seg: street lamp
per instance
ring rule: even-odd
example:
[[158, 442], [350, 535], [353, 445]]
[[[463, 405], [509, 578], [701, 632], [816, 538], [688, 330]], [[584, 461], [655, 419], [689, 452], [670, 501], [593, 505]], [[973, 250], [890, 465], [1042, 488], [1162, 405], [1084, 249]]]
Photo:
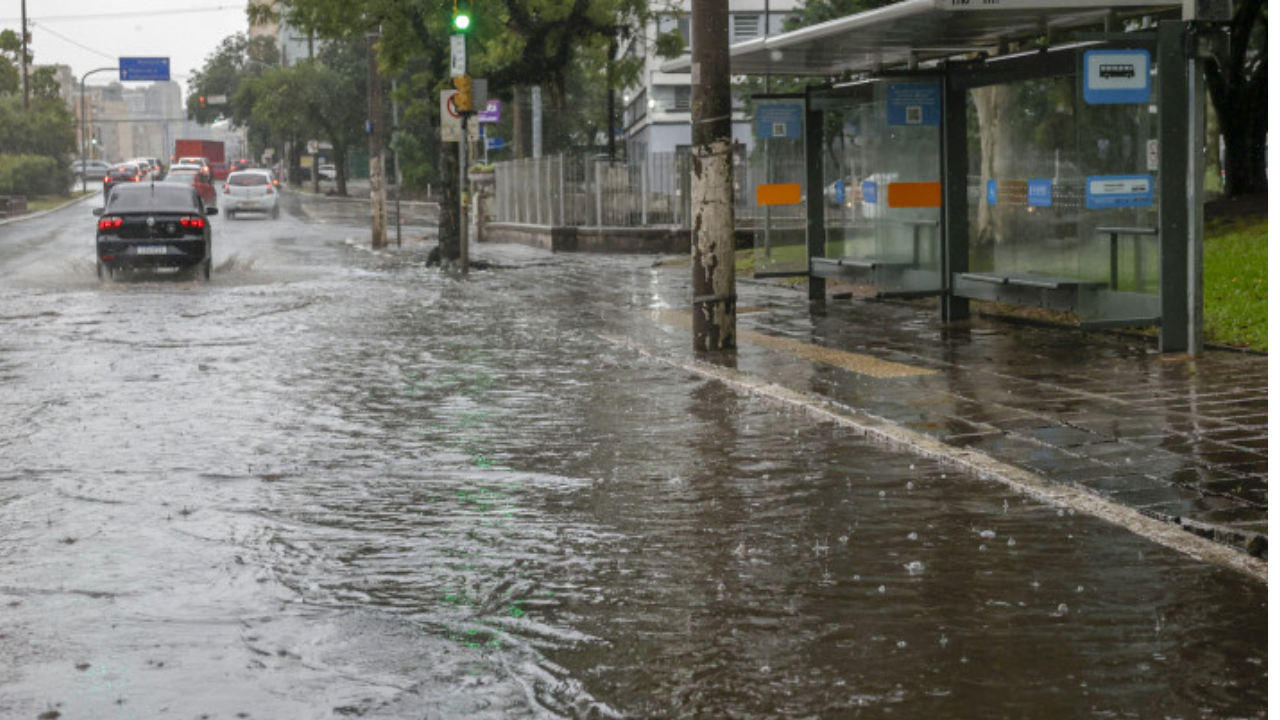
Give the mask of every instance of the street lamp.
[[118, 71], [119, 67], [105, 67], [89, 71], [82, 76], [80, 85], [81, 125], [81, 159], [80, 168], [82, 184], [82, 192], [87, 192], [87, 186], [85, 148], [88, 143], [87, 120], [87, 113], [85, 95], [85, 84], [88, 76], [99, 72], [112, 71]]

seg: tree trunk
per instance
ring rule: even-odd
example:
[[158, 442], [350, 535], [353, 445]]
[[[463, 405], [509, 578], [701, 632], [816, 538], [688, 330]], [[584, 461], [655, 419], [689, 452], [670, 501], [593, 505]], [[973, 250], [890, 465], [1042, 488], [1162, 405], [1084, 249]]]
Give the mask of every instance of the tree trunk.
[[[1017, 135], [1013, 117], [1008, 116], [1016, 111], [1015, 89], [1007, 84], [972, 90], [972, 95], [976, 112], [980, 144], [979, 169], [978, 175], [981, 181], [1007, 179], [1014, 176], [1013, 170], [1017, 155], [1015, 140]], [[975, 269], [980, 269], [993, 258], [996, 243], [1007, 234], [1008, 216], [986, 201], [986, 187], [979, 187], [978, 215], [976, 226], [971, 230], [970, 253]]]
[[[1267, 80], [1265, 39], [1260, 47], [1251, 42], [1255, 26], [1260, 20], [1266, 0], [1244, 0], [1239, 6], [1230, 28], [1232, 40], [1230, 54], [1207, 63], [1205, 77], [1210, 96], [1219, 119], [1225, 146], [1225, 193], [1229, 196], [1263, 193], [1267, 190]], [[1217, 147], [1208, 150], [1216, 154]]]
[[348, 196], [347, 183], [348, 174], [347, 147], [343, 144], [334, 144], [334, 150], [335, 158], [334, 158], [337, 189], [337, 194], [342, 197]]
[[693, 172], [692, 185], [693, 334], [695, 350], [730, 350], [736, 348], [736, 303], [734, 239], [734, 211], [732, 199], [732, 135], [728, 45], [728, 0], [693, 0], [692, 8], [694, 32], [692, 75]]

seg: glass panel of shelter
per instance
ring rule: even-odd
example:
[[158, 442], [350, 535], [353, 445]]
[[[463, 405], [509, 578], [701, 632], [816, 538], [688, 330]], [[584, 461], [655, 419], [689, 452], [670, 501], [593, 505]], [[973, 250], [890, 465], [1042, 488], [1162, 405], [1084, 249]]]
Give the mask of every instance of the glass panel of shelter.
[[[1154, 70], [1146, 51], [1078, 51], [1074, 74], [1036, 78], [971, 89], [967, 94], [969, 161], [969, 271], [956, 281], [956, 294], [987, 299], [1012, 300], [1075, 312], [1083, 323], [1155, 323], [1159, 316], [1159, 264], [1157, 175], [1159, 159]], [[1100, 76], [1104, 85], [1131, 86], [1141, 91], [1108, 97], [1095, 92]], [[1101, 69], [1093, 53], [1121, 61]]]
[[749, 223], [753, 230], [755, 276], [802, 275], [808, 271], [806, 244], [805, 192], [807, 188], [804, 149], [805, 99], [803, 95], [753, 96], [752, 144], [743, 163], [735, 174], [735, 192], [742, 194], [743, 202], [738, 205], [750, 217], [738, 217], [739, 226]]
[[865, 81], [810, 95], [811, 107], [822, 111], [823, 212], [826, 244], [823, 258], [814, 260], [815, 271], [832, 278], [863, 286], [880, 296], [937, 294], [943, 290], [941, 212], [941, 83], [935, 78], [905, 77]]

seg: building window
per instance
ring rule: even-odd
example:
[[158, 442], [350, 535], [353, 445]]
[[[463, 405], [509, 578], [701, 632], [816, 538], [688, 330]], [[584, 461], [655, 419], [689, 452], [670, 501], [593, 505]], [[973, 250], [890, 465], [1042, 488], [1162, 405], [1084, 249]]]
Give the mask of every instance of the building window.
[[690, 86], [674, 86], [674, 99], [673, 110], [680, 111], [689, 111], [691, 107], [691, 90]]
[[761, 36], [761, 16], [757, 14], [733, 14], [731, 18], [731, 43], [738, 43]]
[[659, 35], [674, 30], [678, 30], [684, 40], [685, 46], [688, 48], [691, 42], [690, 25], [690, 17], [687, 15], [663, 15], [659, 17], [658, 26]]

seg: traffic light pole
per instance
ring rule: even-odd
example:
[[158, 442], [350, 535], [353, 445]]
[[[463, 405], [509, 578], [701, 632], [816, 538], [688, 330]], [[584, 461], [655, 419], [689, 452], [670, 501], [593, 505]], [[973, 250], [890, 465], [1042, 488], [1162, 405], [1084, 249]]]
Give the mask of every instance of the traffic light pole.
[[80, 85], [81, 127], [81, 133], [80, 156], [81, 160], [80, 169], [82, 185], [82, 192], [87, 192], [86, 163], [86, 147], [89, 143], [88, 135], [87, 108], [85, 94], [85, 84], [88, 76], [99, 72], [110, 71], [119, 71], [119, 66], [99, 68], [89, 71], [82, 75]]
[[469, 270], [469, 226], [468, 222], [467, 161], [468, 120], [470, 113], [461, 112], [462, 136], [459, 142], [459, 236], [460, 243], [459, 260], [460, 272], [465, 275]]

